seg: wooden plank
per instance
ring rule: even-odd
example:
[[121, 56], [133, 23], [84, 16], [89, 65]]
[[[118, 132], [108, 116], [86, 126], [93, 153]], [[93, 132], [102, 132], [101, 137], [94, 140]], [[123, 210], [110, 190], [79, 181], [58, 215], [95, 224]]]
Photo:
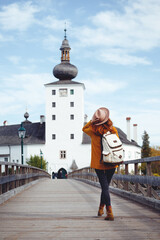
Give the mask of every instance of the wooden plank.
[[0, 239], [19, 239], [23, 240], [30, 239], [66, 239], [70, 240], [74, 239], [88, 239], [92, 240], [97, 239], [104, 240], [108, 239], [117, 240], [136, 240], [134, 239], [143, 240], [149, 239], [152, 240], [159, 240], [160, 236], [160, 231], [159, 226], [160, 222], [160, 218], [159, 214], [151, 209], [119, 197], [115, 195], [111, 195], [113, 209], [115, 217], [115, 221], [105, 221], [104, 216], [99, 218], [97, 216], [100, 194], [100, 189], [93, 187], [81, 182], [68, 179], [67, 180], [55, 179], [53, 180], [47, 179], [34, 186], [13, 198], [4, 204], [0, 206]]
[[140, 163], [147, 162], [154, 162], [152, 161], [156, 162], [154, 161], [160, 161], [160, 156], [155, 156], [157, 157], [151, 157], [139, 159], [133, 160], [124, 161], [123, 164]]

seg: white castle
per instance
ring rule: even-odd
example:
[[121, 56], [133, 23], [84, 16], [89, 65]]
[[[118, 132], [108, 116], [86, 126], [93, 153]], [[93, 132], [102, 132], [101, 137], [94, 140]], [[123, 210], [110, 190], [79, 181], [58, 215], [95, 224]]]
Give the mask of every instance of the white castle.
[[[84, 84], [72, 80], [77, 76], [78, 71], [76, 67], [70, 63], [70, 47], [65, 33], [65, 36], [60, 49], [61, 51], [61, 63], [55, 66], [53, 70], [53, 74], [58, 80], [51, 83], [45, 84], [46, 96], [46, 111], [45, 115], [40, 116], [40, 122], [33, 123], [28, 120], [29, 114], [27, 113], [23, 116], [27, 119], [23, 122], [23, 126], [26, 130], [26, 136], [24, 139], [24, 164], [26, 164], [26, 160], [30, 158], [31, 155], [40, 155], [43, 151], [43, 156], [47, 163], [48, 172], [53, 175], [56, 173], [63, 173], [63, 176], [72, 169], [86, 167], [90, 166], [90, 158], [91, 152], [90, 139], [86, 134], [82, 132], [82, 127], [87, 121], [86, 116], [84, 120], [84, 92], [85, 88]], [[7, 125], [4, 122], [4, 126], [0, 126], [0, 161], [6, 161], [18, 163], [21, 163], [21, 153], [20, 140], [18, 137], [18, 130], [21, 125]], [[140, 158], [141, 154], [141, 149], [135, 140], [131, 140], [121, 129], [117, 128], [121, 140], [124, 148], [124, 160], [127, 160]], [[127, 120], [131, 120], [128, 117]]]

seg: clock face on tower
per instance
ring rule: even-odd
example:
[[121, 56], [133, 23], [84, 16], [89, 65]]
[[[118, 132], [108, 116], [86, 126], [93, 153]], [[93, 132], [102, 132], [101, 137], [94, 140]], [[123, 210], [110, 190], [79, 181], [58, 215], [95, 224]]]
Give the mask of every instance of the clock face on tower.
[[66, 97], [67, 95], [67, 88], [62, 88], [64, 89], [59, 89], [59, 96], [62, 97]]

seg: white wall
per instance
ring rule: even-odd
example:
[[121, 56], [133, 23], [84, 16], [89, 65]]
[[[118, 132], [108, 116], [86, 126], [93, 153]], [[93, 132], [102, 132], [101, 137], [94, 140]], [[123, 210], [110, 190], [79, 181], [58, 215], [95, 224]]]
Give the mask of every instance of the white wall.
[[[124, 161], [127, 161], [131, 160], [140, 159], [141, 157], [141, 148], [133, 145], [129, 145], [123, 144], [124, 152]], [[129, 164], [129, 169], [128, 167], [129, 172], [133, 172], [134, 170], [134, 164]]]
[[[11, 146], [0, 146], [0, 154], [10, 154], [10, 157], [8, 157], [8, 162], [13, 162], [21, 164], [21, 145], [15, 145]], [[45, 144], [39, 144], [37, 145], [23, 145], [23, 164], [26, 164], [27, 159], [30, 158], [31, 155], [39, 155], [40, 157], [40, 148], [44, 154], [43, 153], [44, 160], [45, 158]], [[1, 158], [0, 161], [4, 161], [4, 158]]]
[[[84, 119], [84, 85], [78, 84], [62, 84], [58, 85], [46, 85], [46, 159], [49, 163], [49, 171], [52, 172], [52, 171], [56, 172], [62, 167], [68, 171], [71, 165], [73, 160], [80, 159], [80, 155], [77, 159], [77, 155], [79, 155], [80, 148], [79, 147], [82, 141], [82, 130]], [[63, 97], [59, 95], [59, 89], [67, 89], [67, 96]], [[60, 159], [60, 151], [65, 149], [66, 153], [66, 159]], [[70, 118], [70, 114], [74, 115], [74, 119], [72, 121]], [[52, 95], [52, 90], [56, 90], [56, 95]], [[56, 102], [56, 107], [52, 107], [52, 102]], [[70, 102], [74, 102], [74, 107], [70, 107]], [[56, 115], [56, 120], [52, 120], [52, 115]], [[56, 134], [56, 139], [52, 139], [52, 134]], [[74, 139], [70, 139], [70, 134], [74, 134]], [[70, 94], [70, 90], [75, 90], [73, 95]]]

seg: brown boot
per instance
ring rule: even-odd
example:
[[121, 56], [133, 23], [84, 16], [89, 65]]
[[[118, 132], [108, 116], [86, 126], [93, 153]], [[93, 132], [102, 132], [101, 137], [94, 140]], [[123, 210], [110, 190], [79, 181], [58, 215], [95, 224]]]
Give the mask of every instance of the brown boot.
[[107, 206], [106, 209], [107, 213], [107, 217], [106, 215], [105, 220], [108, 220], [113, 221], [114, 219], [113, 212], [112, 211], [112, 207], [111, 206]]
[[104, 208], [105, 204], [100, 204], [98, 212], [98, 216], [102, 216], [104, 213]]

